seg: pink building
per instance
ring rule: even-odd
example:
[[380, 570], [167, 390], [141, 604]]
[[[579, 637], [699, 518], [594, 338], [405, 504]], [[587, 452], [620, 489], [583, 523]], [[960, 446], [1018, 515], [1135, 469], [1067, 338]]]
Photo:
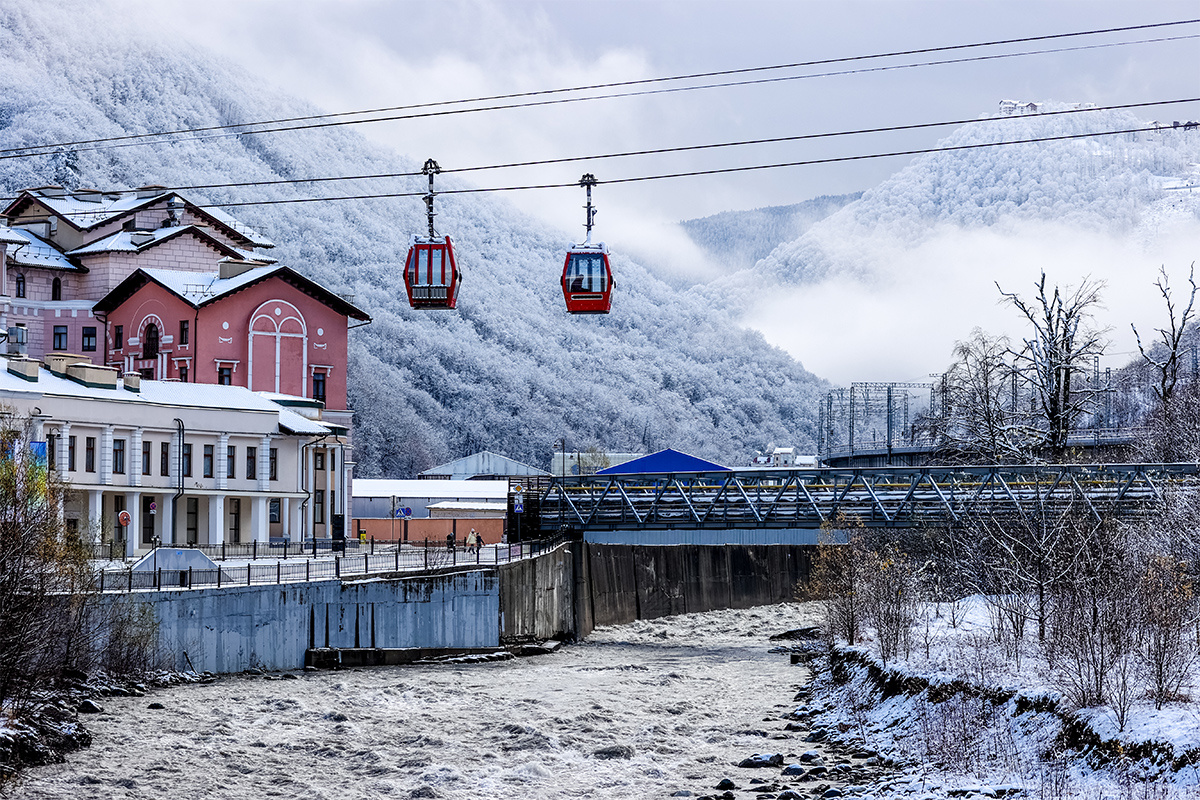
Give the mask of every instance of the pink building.
[[106, 323], [105, 362], [125, 372], [139, 372], [144, 378], [244, 386], [252, 390], [318, 401], [325, 405], [327, 419], [347, 410], [347, 335], [349, 319], [364, 323], [370, 318], [355, 306], [287, 267], [277, 265], [257, 266], [249, 262], [224, 260], [216, 272], [190, 272], [160, 269], [137, 269], [96, 304], [93, 309]]

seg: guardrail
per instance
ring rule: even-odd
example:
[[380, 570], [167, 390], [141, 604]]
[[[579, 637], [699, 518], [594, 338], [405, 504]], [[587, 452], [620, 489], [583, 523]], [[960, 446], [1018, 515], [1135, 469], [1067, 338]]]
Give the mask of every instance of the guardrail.
[[509, 545], [485, 545], [472, 552], [464, 547], [447, 548], [443, 545], [399, 546], [389, 552], [347, 554], [317, 559], [305, 558], [286, 563], [280, 558], [269, 564], [219, 565], [215, 568], [182, 570], [157, 568], [133, 570], [131, 565], [123, 569], [102, 568], [96, 571], [96, 588], [103, 592], [160, 590], [265, 585], [363, 577], [405, 572], [418, 573], [458, 566], [473, 567], [494, 566], [534, 557], [557, 547], [565, 541], [564, 536]]

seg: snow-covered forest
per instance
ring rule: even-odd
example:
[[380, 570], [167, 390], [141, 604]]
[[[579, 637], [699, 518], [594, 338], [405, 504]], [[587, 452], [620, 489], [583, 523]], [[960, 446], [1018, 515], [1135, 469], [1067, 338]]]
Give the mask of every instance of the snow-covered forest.
[[780, 243], [793, 241], [801, 236], [815, 224], [861, 197], [861, 192], [847, 195], [822, 196], [800, 203], [784, 206], [773, 206], [744, 211], [727, 211], [706, 217], [682, 221], [680, 225], [692, 240], [722, 263], [742, 269], [753, 266], [756, 262], [770, 254]]

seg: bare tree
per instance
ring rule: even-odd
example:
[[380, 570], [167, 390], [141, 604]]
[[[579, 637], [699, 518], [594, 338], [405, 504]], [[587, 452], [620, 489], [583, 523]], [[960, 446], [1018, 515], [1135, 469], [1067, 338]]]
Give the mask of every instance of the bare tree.
[[1161, 709], [1164, 703], [1177, 697], [1197, 658], [1196, 638], [1190, 634], [1197, 617], [1197, 603], [1186, 565], [1170, 558], [1159, 555], [1148, 559], [1138, 586], [1138, 595], [1142, 627], [1138, 651], [1146, 676], [1149, 690], [1154, 699], [1156, 709]]
[[1009, 350], [1015, 365], [1033, 391], [1044, 428], [1040, 428], [1041, 449], [1051, 460], [1060, 460], [1067, 451], [1069, 433], [1075, 421], [1092, 407], [1097, 387], [1082, 389], [1073, 387], [1073, 377], [1083, 373], [1087, 360], [1102, 352], [1103, 332], [1092, 324], [1092, 312], [1100, 303], [1101, 283], [1086, 279], [1074, 290], [1048, 287], [1044, 271], [1036, 285], [1037, 293], [1031, 301], [1014, 293], [1006, 292], [996, 283], [1002, 297], [1022, 314], [1032, 327], [1032, 335], [1020, 350]]
[[64, 488], [47, 469], [45, 460], [30, 448], [28, 440], [28, 420], [0, 411], [0, 708], [20, 711], [34, 689], [59, 675], [74, 657], [87, 658], [86, 648], [74, 649], [80, 603], [92, 584], [85, 551], [78, 537], [64, 529], [59, 511]]
[[1010, 347], [1007, 337], [990, 335], [976, 327], [968, 340], [957, 342], [954, 349], [954, 361], [943, 375], [940, 394], [940, 407], [935, 414], [926, 416], [921, 423], [938, 443], [939, 459], [949, 463], [1023, 463], [1032, 460], [1031, 444], [1038, 442], [1037, 431], [1030, 426], [1028, 415], [1018, 407], [1015, 388], [1016, 370], [1010, 359]]
[[1161, 407], [1170, 405], [1178, 379], [1180, 350], [1188, 325], [1191, 321], [1198, 287], [1194, 279], [1194, 261], [1189, 270], [1188, 282], [1191, 288], [1186, 307], [1177, 315], [1175, 302], [1165, 267], [1160, 267], [1160, 275], [1155, 284], [1163, 298], [1167, 309], [1167, 326], [1155, 329], [1159, 339], [1147, 353], [1137, 328], [1131, 324], [1141, 356], [1147, 365], [1152, 367], [1158, 380], [1154, 390]]

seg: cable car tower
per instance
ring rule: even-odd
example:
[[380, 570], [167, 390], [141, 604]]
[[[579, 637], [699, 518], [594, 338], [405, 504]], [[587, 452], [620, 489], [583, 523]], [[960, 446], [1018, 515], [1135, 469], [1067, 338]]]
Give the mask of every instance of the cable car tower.
[[427, 159], [421, 172], [428, 176], [429, 189], [424, 198], [427, 207], [428, 225], [428, 237], [412, 236], [404, 270], [404, 278], [410, 306], [415, 309], [455, 309], [460, 280], [449, 235], [438, 238], [434, 225], [434, 175], [442, 171], [435, 160]]
[[586, 236], [584, 244], [573, 244], [567, 252], [561, 280], [562, 288], [568, 312], [574, 314], [608, 314], [611, 306], [611, 294], [614, 284], [608, 258], [608, 249], [604, 243], [592, 244], [591, 235], [596, 209], [592, 204], [592, 188], [598, 181], [590, 172], [582, 176], [579, 185], [585, 187], [587, 192], [586, 215]]

